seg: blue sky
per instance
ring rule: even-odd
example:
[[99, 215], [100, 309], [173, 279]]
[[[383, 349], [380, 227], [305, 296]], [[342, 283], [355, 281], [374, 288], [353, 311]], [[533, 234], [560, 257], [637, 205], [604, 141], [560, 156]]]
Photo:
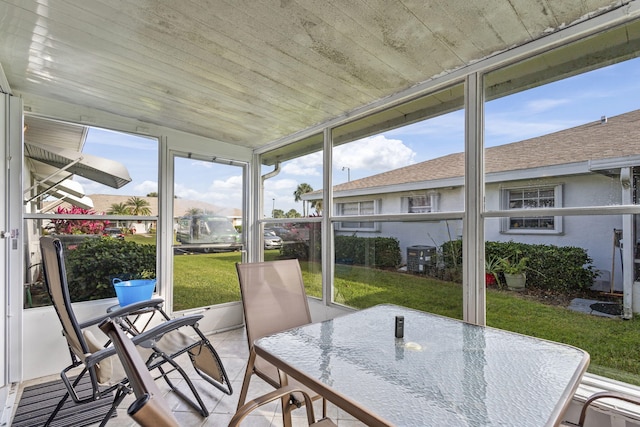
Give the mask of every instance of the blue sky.
[[[514, 142], [599, 120], [603, 116], [610, 117], [640, 108], [640, 59], [635, 59], [488, 102], [485, 107], [485, 145], [492, 146]], [[333, 179], [335, 184], [368, 176], [463, 150], [464, 138], [464, 112], [458, 111], [429, 120], [386, 132], [338, 147], [334, 151], [334, 164]], [[80, 179], [87, 194], [98, 193], [141, 195], [157, 190], [157, 140], [93, 129], [86, 140], [85, 152], [117, 160], [127, 165], [133, 182], [118, 190]], [[240, 168], [179, 159], [175, 186], [176, 194], [182, 198], [206, 201], [221, 207], [240, 208], [242, 179]], [[293, 193], [300, 183], [308, 183], [315, 189], [322, 188], [321, 168], [322, 156], [320, 152], [284, 163], [281, 174], [265, 182], [265, 211], [270, 212], [273, 207], [287, 211], [293, 208], [302, 213], [302, 204], [294, 202]]]

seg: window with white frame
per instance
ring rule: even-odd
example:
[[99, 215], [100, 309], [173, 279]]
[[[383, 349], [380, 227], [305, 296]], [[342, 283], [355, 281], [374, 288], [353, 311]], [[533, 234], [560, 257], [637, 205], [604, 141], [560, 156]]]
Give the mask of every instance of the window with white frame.
[[[363, 201], [339, 203], [336, 204], [336, 216], [371, 215], [379, 213], [379, 200], [369, 200], [367, 201]], [[351, 221], [347, 222], [336, 222], [336, 229], [344, 231], [378, 231], [378, 223], [369, 221], [355, 222]]]
[[402, 197], [402, 212], [407, 213], [424, 213], [437, 212], [439, 203], [439, 193], [435, 192], [428, 192], [430, 193]]
[[[550, 208], [561, 207], [562, 194], [562, 185], [550, 185], [552, 186], [529, 187], [504, 189], [502, 194], [506, 210], [507, 209]], [[549, 216], [517, 216], [503, 219], [502, 232], [518, 234], [557, 233], [562, 233], [562, 221], [561, 217]]]

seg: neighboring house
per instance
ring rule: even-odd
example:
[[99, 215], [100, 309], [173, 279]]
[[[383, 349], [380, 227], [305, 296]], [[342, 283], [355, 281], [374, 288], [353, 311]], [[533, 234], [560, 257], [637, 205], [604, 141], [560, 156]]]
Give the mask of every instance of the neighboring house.
[[[235, 208], [224, 208], [202, 201], [183, 199], [174, 199], [174, 217], [173, 222], [175, 227], [180, 217], [188, 214], [190, 210], [198, 209], [202, 212], [213, 213], [220, 216], [224, 216], [232, 220], [235, 227], [241, 226], [242, 210]], [[125, 195], [99, 194], [91, 194], [84, 197], [91, 202], [91, 206], [86, 207], [100, 214], [108, 212], [113, 204], [125, 204], [133, 196]], [[156, 221], [114, 221], [116, 226], [133, 229], [135, 233], [146, 233], [156, 228]], [[138, 197], [147, 201], [150, 212], [149, 216], [158, 216], [158, 199], [155, 197]], [[56, 206], [69, 207], [71, 203], [67, 202], [59, 203], [57, 201], [44, 203], [46, 207], [48, 203]]]
[[[636, 167], [640, 166], [640, 110], [539, 137], [505, 145], [487, 148], [485, 154], [485, 205], [487, 211], [502, 209], [534, 207], [581, 207], [601, 205], [621, 205], [625, 199], [635, 204]], [[456, 153], [334, 186], [335, 215], [383, 214], [464, 211], [464, 153]], [[587, 216], [520, 218], [488, 218], [485, 224], [485, 239], [489, 241], [517, 241], [527, 243], [541, 243], [585, 248], [602, 274], [599, 278], [604, 289], [609, 290], [612, 270], [617, 291], [622, 290], [621, 252], [615, 245], [614, 230], [623, 229], [622, 216]], [[406, 263], [407, 248], [415, 245], [438, 246], [461, 235], [462, 221], [448, 221], [437, 223], [415, 222], [336, 222], [336, 233], [363, 236], [393, 236], [399, 239]], [[319, 199], [322, 190], [304, 195], [307, 200]], [[635, 223], [632, 236], [639, 235]]]

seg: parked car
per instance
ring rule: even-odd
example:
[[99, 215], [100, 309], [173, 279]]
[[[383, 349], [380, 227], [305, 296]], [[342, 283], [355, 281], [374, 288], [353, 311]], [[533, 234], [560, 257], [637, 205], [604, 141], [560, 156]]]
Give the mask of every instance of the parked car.
[[264, 235], [264, 249], [279, 249], [281, 248], [283, 243], [282, 238], [276, 235], [274, 231], [265, 230]]
[[284, 240], [286, 240], [288, 235], [290, 234], [290, 230], [280, 226], [271, 226], [273, 227], [265, 228], [265, 232], [271, 232], [280, 237]]
[[124, 234], [120, 228], [114, 227], [108, 227], [103, 229], [103, 236], [107, 236], [118, 239], [123, 240], [124, 240]]

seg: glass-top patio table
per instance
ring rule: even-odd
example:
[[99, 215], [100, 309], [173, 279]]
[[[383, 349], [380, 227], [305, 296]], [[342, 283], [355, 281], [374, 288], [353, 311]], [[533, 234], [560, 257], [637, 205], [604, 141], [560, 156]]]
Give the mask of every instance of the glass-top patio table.
[[[257, 354], [366, 424], [377, 426], [551, 426], [559, 423], [589, 363], [589, 353], [574, 347], [497, 329], [469, 324], [461, 321], [393, 305], [380, 305], [330, 320], [293, 329], [256, 340], [254, 349]], [[404, 316], [404, 338], [395, 338], [395, 316]]]

